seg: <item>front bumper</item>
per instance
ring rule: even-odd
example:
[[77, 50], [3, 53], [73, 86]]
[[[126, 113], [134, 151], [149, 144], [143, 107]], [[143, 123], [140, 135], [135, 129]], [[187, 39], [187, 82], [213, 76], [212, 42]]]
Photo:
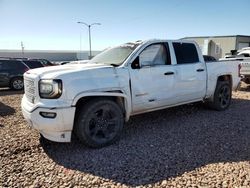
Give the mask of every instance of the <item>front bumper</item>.
[[[37, 130], [46, 138], [52, 141], [61, 142], [70, 142], [71, 140], [71, 136], [73, 128], [75, 111], [75, 107], [57, 107], [53, 108], [39, 107], [39, 106], [33, 109], [31, 109], [25, 96], [24, 96], [22, 100], [22, 104], [21, 104], [23, 116], [27, 121], [31, 127]], [[49, 112], [56, 113], [56, 117], [54, 118], [46, 118], [40, 115], [40, 112]]]

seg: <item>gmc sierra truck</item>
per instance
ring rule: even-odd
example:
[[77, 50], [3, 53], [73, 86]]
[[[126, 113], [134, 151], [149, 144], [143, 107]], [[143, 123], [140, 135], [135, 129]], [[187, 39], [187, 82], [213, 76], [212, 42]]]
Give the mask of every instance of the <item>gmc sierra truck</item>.
[[230, 106], [232, 90], [236, 90], [240, 80], [238, 66], [236, 62], [205, 63], [199, 47], [195, 42], [183, 40], [155, 40], [139, 41], [132, 43], [128, 43], [105, 50], [85, 64], [71, 64], [59, 66], [42, 68], [27, 71], [24, 76], [25, 93], [22, 100], [22, 112], [29, 125], [39, 131], [43, 137], [50, 140], [60, 142], [70, 142], [73, 133], [86, 145], [92, 147], [101, 147], [110, 144], [118, 139], [126, 121], [132, 116], [138, 114], [195, 102], [202, 101], [212, 108], [219, 111], [227, 109]]

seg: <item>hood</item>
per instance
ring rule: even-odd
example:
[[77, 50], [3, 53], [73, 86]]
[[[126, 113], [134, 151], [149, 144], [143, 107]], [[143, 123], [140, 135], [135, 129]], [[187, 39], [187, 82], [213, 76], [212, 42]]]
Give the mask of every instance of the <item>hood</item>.
[[112, 66], [101, 64], [65, 64], [67, 65], [53, 66], [40, 68], [32, 69], [26, 72], [26, 74], [33, 74], [38, 76], [41, 78], [55, 78], [62, 75], [67, 74], [80, 72], [88, 70], [98, 69], [105, 68], [112, 68]]

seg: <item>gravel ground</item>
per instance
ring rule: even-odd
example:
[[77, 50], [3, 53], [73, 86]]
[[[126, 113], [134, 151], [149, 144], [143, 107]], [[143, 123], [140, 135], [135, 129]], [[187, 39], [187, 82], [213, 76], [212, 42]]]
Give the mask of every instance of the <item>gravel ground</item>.
[[206, 109], [200, 104], [186, 105], [133, 117], [127, 124], [119, 142], [110, 146], [99, 149], [89, 149], [82, 145], [76, 139], [67, 144], [48, 142], [41, 138], [37, 132], [28, 128], [21, 114], [20, 105], [22, 94], [7, 90], [0, 90], [0, 187], [97, 187], [199, 187], [250, 187], [250, 87], [243, 85], [241, 91], [234, 93], [231, 107], [227, 111], [219, 112]]

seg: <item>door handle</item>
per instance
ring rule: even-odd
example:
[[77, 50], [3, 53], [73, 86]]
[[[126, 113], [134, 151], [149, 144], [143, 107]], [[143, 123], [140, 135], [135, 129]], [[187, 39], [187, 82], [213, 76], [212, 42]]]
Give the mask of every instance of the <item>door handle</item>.
[[200, 72], [204, 71], [204, 69], [198, 69], [195, 71]]
[[164, 73], [164, 75], [173, 75], [175, 73], [173, 72], [168, 72]]
[[156, 101], [154, 100], [156, 99], [150, 99], [147, 101], [152, 102]]

